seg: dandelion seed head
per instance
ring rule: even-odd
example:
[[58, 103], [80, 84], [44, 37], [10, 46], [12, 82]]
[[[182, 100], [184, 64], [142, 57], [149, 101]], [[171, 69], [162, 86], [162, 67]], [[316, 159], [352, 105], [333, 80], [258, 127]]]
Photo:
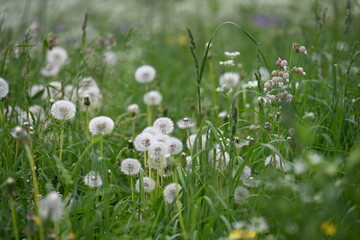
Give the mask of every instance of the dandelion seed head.
[[[189, 136], [190, 140], [190, 144], [188, 139], [187, 141], [186, 142], [188, 149], [192, 149], [194, 147], [195, 141], [197, 134], [193, 134]], [[201, 136], [201, 145], [202, 149], [204, 149], [206, 144], [206, 135], [204, 134], [202, 135]], [[191, 148], [190, 146], [191, 143]]]
[[161, 159], [165, 158], [165, 157], [168, 153], [169, 152], [168, 148], [167, 143], [159, 142], [160, 141], [156, 141], [150, 145], [149, 150], [150, 157], [154, 159]]
[[135, 137], [134, 144], [135, 149], [139, 151], [143, 152], [147, 151], [153, 140], [154, 136], [152, 134], [145, 132], [143, 132]]
[[191, 118], [186, 117], [182, 119], [177, 122], [178, 127], [182, 129], [188, 129], [194, 126], [194, 124], [192, 120], [191, 119]]
[[7, 81], [0, 77], [0, 99], [5, 98], [7, 95], [9, 91], [9, 86]]
[[169, 152], [171, 155], [175, 155], [181, 152], [183, 148], [183, 146], [182, 142], [178, 139], [174, 137], [170, 137], [168, 145]]
[[108, 52], [105, 52], [103, 56], [103, 60], [104, 64], [111, 66], [117, 65], [116, 64], [117, 60], [117, 56], [115, 52], [111, 51], [106, 51]]
[[143, 98], [145, 104], [150, 106], [154, 106], [159, 105], [162, 101], [162, 95], [157, 91], [153, 90], [146, 93]]
[[48, 63], [58, 66], [62, 66], [66, 61], [68, 57], [67, 51], [63, 48], [58, 46], [53, 48], [47, 52], [47, 56], [46, 59]]
[[[220, 149], [216, 148], [215, 151], [216, 163], [216, 167], [221, 170], [223, 170], [229, 162], [230, 158], [229, 154], [226, 152], [222, 153]], [[214, 151], [209, 151], [209, 155], [208, 156], [210, 161], [213, 161], [214, 157]]]
[[[144, 191], [148, 193], [153, 191], [155, 188], [155, 181], [152, 179], [148, 177], [143, 177], [143, 183]], [[136, 182], [135, 187], [136, 191], [139, 192], [140, 192], [140, 181], [139, 178]]]
[[76, 112], [76, 108], [74, 104], [72, 102], [65, 100], [59, 100], [54, 102], [51, 108], [51, 113], [54, 118], [60, 120], [69, 120], [75, 117]]
[[104, 135], [108, 134], [112, 132], [114, 127], [114, 122], [111, 118], [104, 116], [100, 116], [92, 119], [89, 123], [89, 131], [94, 135]]
[[163, 170], [168, 167], [168, 162], [166, 158], [165, 157], [161, 158], [153, 158], [151, 155], [150, 159], [151, 157], [151, 168], [154, 170], [160, 169]]
[[182, 188], [178, 183], [171, 183], [166, 186], [163, 192], [165, 202], [169, 204], [171, 204], [175, 199], [177, 197], [175, 196], [179, 194]]
[[140, 67], [135, 71], [135, 78], [137, 82], [142, 83], [147, 83], [152, 82], [156, 75], [156, 71], [154, 67], [148, 65], [144, 65]]
[[230, 89], [235, 88], [238, 84], [240, 80], [240, 75], [237, 73], [231, 72], [227, 72], [222, 75], [221, 76], [219, 80], [220, 86], [226, 89]]
[[39, 207], [39, 211], [42, 218], [46, 220], [56, 221], [61, 219], [60, 218], [62, 217], [64, 209], [64, 204], [61, 199], [60, 195], [57, 192], [53, 191], [48, 194], [45, 198], [40, 201]]
[[27, 133], [25, 129], [24, 130], [21, 126], [17, 126], [10, 131], [12, 132], [10, 132], [12, 137], [16, 139], [22, 139], [26, 138], [28, 134]]
[[45, 90], [45, 87], [44, 86], [39, 84], [36, 84], [32, 86], [29, 91], [29, 97], [33, 97], [40, 93], [41, 92]]
[[[42, 106], [38, 105], [33, 105], [29, 107], [29, 113], [30, 111], [33, 115], [36, 121], [44, 122], [45, 120], [45, 111]], [[33, 117], [29, 116], [29, 119], [32, 124], [32, 118]]]
[[103, 183], [101, 177], [99, 173], [94, 171], [90, 171], [84, 178], [84, 183], [91, 188], [99, 187], [102, 186]]
[[240, 186], [236, 188], [234, 192], [234, 202], [237, 204], [244, 204], [246, 200], [247, 196], [248, 198], [250, 194], [249, 191], [244, 187]]
[[240, 177], [240, 180], [243, 182], [250, 178], [252, 171], [250, 167], [246, 165], [243, 170]]
[[128, 159], [124, 159], [121, 163], [121, 170], [124, 174], [129, 175], [133, 175], [138, 174], [141, 168], [141, 164], [137, 159], [127, 158]]
[[149, 126], [151, 127], [147, 127], [141, 132], [146, 133], [148, 133], [152, 135], [157, 135], [162, 134], [160, 130], [161, 129], [155, 128], [157, 127]]
[[168, 134], [172, 133], [174, 129], [174, 125], [173, 121], [169, 118], [165, 117], [160, 117], [162, 118], [159, 118], [154, 122], [153, 126], [157, 128], [164, 134]]
[[46, 88], [45, 87], [44, 92], [42, 96], [42, 99], [47, 99], [49, 98], [59, 100], [61, 97], [62, 93], [61, 91], [62, 87], [62, 83], [58, 81], [52, 81], [54, 82], [50, 82]]
[[275, 154], [275, 158], [273, 154], [266, 157], [264, 164], [266, 166], [270, 164], [274, 166], [278, 169], [286, 171], [289, 171], [291, 168], [290, 164], [286, 161], [282, 161], [279, 156], [280, 155]]
[[139, 112], [139, 108], [138, 104], [132, 104], [128, 106], [127, 109], [128, 112], [133, 115], [137, 115]]

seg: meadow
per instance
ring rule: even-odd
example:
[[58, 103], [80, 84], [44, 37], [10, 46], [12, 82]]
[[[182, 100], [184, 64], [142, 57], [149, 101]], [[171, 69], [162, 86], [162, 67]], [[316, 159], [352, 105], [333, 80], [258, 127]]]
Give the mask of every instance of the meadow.
[[360, 73], [359, 42], [360, 2], [356, 0], [276, 0], [272, 1], [194, 0], [83, 1], [5, 0], [0, 7], [0, 187], [0, 239], [220, 239], [259, 239], [274, 240], [297, 239], [357, 239], [360, 234]]

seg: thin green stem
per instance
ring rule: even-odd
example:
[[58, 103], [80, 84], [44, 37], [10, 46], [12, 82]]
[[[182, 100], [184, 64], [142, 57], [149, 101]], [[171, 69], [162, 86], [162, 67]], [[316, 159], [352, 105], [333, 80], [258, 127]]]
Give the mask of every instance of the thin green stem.
[[18, 231], [16, 219], [16, 212], [14, 204], [14, 201], [11, 197], [10, 200], [10, 205], [12, 218], [12, 222], [14, 233], [14, 235], [16, 240], [19, 240], [19, 236]]
[[38, 224], [39, 226], [39, 234], [40, 240], [43, 240], [44, 238], [44, 231], [41, 216], [40, 218], [39, 207], [39, 196], [38, 181], [37, 179], [35, 165], [33, 155], [29, 145], [27, 143], [25, 146], [26, 153], [29, 160], [30, 165], [32, 174], [32, 178], [34, 193], [34, 208], [39, 220]]
[[131, 191], [132, 201], [134, 202], [135, 197], [134, 196], [134, 186], [133, 181], [133, 177], [131, 174], [130, 179]]
[[64, 139], [64, 123], [62, 120], [61, 126], [60, 141], [60, 150], [59, 157], [59, 161], [62, 162], [63, 151]]
[[103, 136], [101, 136], [100, 141], [100, 149], [99, 156], [102, 157], [103, 157]]

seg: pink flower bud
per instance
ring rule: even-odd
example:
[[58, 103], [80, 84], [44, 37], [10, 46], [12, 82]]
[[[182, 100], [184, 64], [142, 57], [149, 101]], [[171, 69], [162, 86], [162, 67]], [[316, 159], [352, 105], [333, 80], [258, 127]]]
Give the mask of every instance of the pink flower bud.
[[283, 77], [284, 72], [282, 71], [281, 70], [278, 74], [278, 76]]
[[282, 59], [278, 58], [278, 60], [276, 62], [276, 66], [281, 66], [280, 63], [281, 65]]
[[285, 79], [289, 79], [289, 73], [287, 72], [285, 72], [282, 77]]
[[306, 55], [307, 52], [305, 46], [300, 46], [299, 49], [300, 54], [301, 53], [305, 53]]
[[274, 69], [271, 73], [272, 76], [276, 76], [277, 75], [277, 71], [275, 70]]
[[292, 101], [293, 99], [293, 98], [292, 94], [288, 94], [286, 97], [286, 98], [288, 101]]
[[271, 88], [271, 85], [269, 81], [268, 81], [264, 83], [264, 88], [268, 90], [272, 89]]
[[283, 68], [288, 65], [288, 62], [286, 60], [282, 60], [280, 63], [280, 66]]

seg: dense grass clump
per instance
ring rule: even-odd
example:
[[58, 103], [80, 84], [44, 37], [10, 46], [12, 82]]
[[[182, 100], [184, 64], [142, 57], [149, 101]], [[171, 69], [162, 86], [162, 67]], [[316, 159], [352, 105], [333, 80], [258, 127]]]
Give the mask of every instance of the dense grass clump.
[[[300, 3], [285, 0], [275, 4], [265, 1], [183, 1], [152, 1], [152, 9], [143, 1], [125, 1], [121, 7], [118, 1], [109, 1], [108, 5], [89, 6], [79, 2], [34, 1], [26, 4], [21, 21], [16, 21], [15, 14], [20, 1], [9, 1], [0, 8], [4, 13], [0, 26], [0, 188], [3, 197], [0, 202], [0, 239], [317, 239], [356, 239], [360, 234], [360, 190], [360, 137], [359, 35], [357, 29], [360, 7], [356, 1], [304, 1]], [[266, 15], [258, 10], [259, 5], [268, 7]]]

